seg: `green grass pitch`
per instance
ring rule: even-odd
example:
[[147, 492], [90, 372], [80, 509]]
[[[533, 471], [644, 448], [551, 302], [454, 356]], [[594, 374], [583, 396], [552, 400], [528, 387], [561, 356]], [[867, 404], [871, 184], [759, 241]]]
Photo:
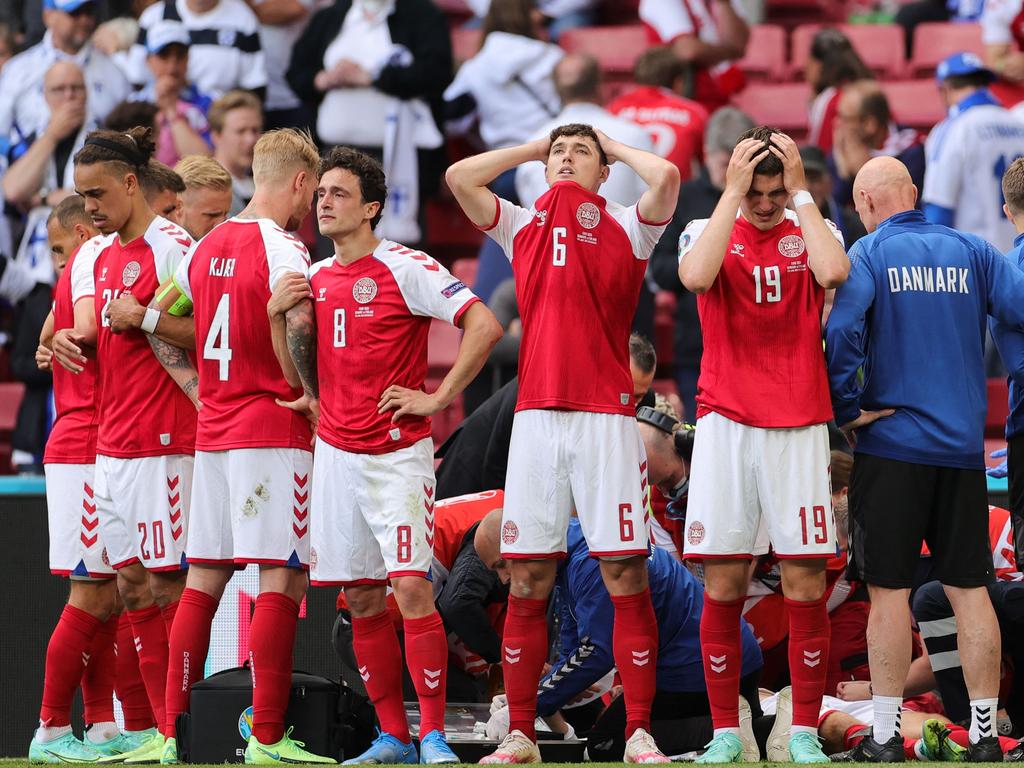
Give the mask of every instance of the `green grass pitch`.
[[[587, 765], [596, 768], [610, 768], [613, 766], [620, 768], [624, 763], [545, 763], [544, 765], [554, 768], [576, 768], [580, 765]], [[29, 768], [28, 760], [0, 759], [0, 768]], [[762, 765], [787, 766], [794, 766], [797, 764], [791, 763], [762, 763]], [[1001, 766], [1005, 764], [1001, 763], [980, 763], [971, 765], [986, 766]], [[862, 763], [849, 763], [850, 766], [864, 766], [865, 768], [878, 764]], [[197, 766], [197, 768], [214, 768], [211, 766]]]

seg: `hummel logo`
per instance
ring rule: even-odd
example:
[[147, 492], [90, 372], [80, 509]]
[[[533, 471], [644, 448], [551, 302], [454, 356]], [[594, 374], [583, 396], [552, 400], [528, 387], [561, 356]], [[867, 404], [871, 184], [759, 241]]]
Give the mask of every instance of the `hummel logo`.
[[424, 668], [424, 681], [428, 688], [432, 690], [436, 689], [440, 683], [441, 670], [430, 670]]
[[521, 648], [515, 648], [505, 647], [505, 661], [510, 664], [514, 664], [520, 662]]
[[137, 652], [141, 652], [142, 648], [142, 643], [141, 638], [137, 637], [133, 637], [136, 649]]
[[804, 664], [810, 668], [813, 668], [819, 665], [821, 661], [821, 651], [820, 649], [814, 652], [805, 650], [803, 653], [804, 659]]
[[369, 681], [370, 675], [365, 665], [358, 668], [361, 679], [365, 682]]
[[714, 673], [722, 674], [727, 668], [726, 653], [719, 656], [709, 655], [710, 667]]
[[633, 663], [635, 666], [642, 667], [648, 664], [650, 660], [650, 649], [642, 651], [632, 651]]

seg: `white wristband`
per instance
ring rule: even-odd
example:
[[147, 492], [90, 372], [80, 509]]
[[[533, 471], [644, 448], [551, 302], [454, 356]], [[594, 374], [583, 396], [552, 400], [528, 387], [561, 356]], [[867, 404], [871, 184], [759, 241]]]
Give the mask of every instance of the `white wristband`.
[[160, 310], [154, 308], [148, 307], [145, 312], [144, 317], [140, 325], [140, 329], [147, 334], [151, 334], [155, 333], [161, 314]]
[[800, 190], [793, 194], [792, 199], [794, 210], [805, 204], [814, 204], [813, 197], [809, 191], [804, 190]]

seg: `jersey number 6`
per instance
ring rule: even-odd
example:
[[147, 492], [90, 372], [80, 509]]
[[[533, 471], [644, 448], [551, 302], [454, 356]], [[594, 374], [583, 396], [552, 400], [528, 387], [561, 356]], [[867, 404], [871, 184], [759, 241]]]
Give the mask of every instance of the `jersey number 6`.
[[564, 240], [567, 235], [567, 228], [563, 227], [556, 227], [552, 228], [553, 266], [564, 266], [566, 262], [566, 246]]

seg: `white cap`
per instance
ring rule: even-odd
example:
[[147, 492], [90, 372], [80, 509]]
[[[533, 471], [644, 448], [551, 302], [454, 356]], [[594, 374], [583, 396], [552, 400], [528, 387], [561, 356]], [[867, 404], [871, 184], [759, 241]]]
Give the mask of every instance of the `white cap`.
[[188, 47], [190, 43], [189, 32], [182, 22], [171, 20], [160, 20], [147, 30], [146, 37], [146, 49], [151, 54], [157, 53], [168, 45], [176, 43]]

